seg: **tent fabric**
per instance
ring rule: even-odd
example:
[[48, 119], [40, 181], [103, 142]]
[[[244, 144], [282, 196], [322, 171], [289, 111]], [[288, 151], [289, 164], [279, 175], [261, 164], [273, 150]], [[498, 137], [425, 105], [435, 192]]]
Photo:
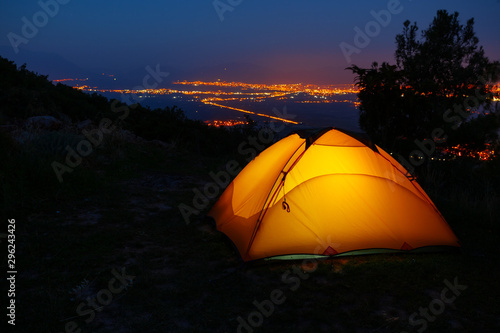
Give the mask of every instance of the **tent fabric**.
[[379, 147], [363, 141], [337, 129], [330, 129], [310, 137], [293, 133], [266, 149], [247, 165], [226, 189], [208, 214], [215, 219], [218, 230], [224, 233], [233, 241], [244, 261], [280, 256], [304, 254], [332, 256], [370, 249], [404, 251], [431, 246], [459, 246], [457, 238], [426, 193], [399, 163]]

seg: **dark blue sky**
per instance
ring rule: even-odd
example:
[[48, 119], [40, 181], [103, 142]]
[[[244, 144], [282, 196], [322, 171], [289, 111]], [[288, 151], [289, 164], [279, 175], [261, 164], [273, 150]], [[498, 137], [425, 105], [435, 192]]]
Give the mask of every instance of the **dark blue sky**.
[[[162, 68], [169, 71], [181, 70], [191, 72], [201, 67], [224, 66], [231, 63], [249, 63], [276, 71], [276, 81], [294, 79], [314, 80], [315, 75], [331, 78], [331, 83], [352, 82], [352, 75], [343, 69], [349, 65], [339, 46], [343, 41], [354, 46], [355, 27], [365, 29], [367, 23], [374, 20], [370, 12], [384, 10], [391, 4], [396, 8], [387, 25], [374, 32], [370, 42], [351, 57], [353, 63], [366, 67], [373, 61], [393, 61], [395, 35], [401, 31], [404, 20], [417, 21], [420, 28], [428, 27], [437, 10], [459, 11], [463, 24], [471, 17], [475, 18], [475, 30], [489, 58], [500, 60], [500, 0], [461, 1], [445, 0], [401, 0], [398, 6], [397, 1], [271, 0], [220, 0], [219, 3], [228, 4], [232, 10], [224, 11], [222, 21], [215, 8], [213, 0], [148, 0], [142, 1], [120, 0], [58, 0], [41, 0], [42, 4], [58, 3], [58, 12], [53, 16], [41, 14], [42, 6], [35, 0], [1, 1], [0, 8], [0, 50], [13, 49], [9, 40], [9, 33], [22, 37], [23, 17], [33, 24], [34, 16], [40, 26], [37, 33], [20, 43], [18, 57], [24, 52], [41, 52], [59, 55], [80, 67], [116, 71], [161, 64]], [[255, 73], [255, 81], [264, 73]], [[294, 73], [291, 77], [281, 74]]]

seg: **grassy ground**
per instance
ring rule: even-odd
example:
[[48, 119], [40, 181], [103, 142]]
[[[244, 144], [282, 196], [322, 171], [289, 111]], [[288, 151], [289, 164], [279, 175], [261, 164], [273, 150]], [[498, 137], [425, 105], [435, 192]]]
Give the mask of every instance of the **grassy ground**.
[[[186, 225], [177, 208], [180, 203], [192, 203], [193, 187], [202, 187], [209, 179], [207, 174], [228, 161], [222, 158], [210, 159], [171, 151], [159, 153], [153, 161], [147, 151], [137, 151], [137, 165], [127, 168], [118, 163], [102, 170], [92, 177], [90, 189], [38, 209], [13, 212], [17, 227], [17, 254], [18, 262], [17, 327], [19, 332], [247, 332], [424, 332], [497, 332], [500, 328], [500, 292], [496, 286], [500, 277], [496, 245], [498, 227], [480, 223], [481, 214], [443, 199], [437, 203], [464, 245], [461, 254], [380, 255], [344, 258], [317, 262], [279, 262], [243, 265], [227, 239], [203, 218], [203, 212]], [[448, 283], [460, 285], [455, 293], [444, 293], [450, 304], [438, 301]]]

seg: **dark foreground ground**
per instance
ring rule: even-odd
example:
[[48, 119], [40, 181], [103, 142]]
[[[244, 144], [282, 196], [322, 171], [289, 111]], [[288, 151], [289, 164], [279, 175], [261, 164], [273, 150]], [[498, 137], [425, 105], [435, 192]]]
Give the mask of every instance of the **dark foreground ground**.
[[106, 178], [106, 185], [75, 199], [61, 201], [61, 206], [15, 216], [17, 239], [16, 331], [21, 332], [405, 332], [498, 332], [500, 328], [500, 274], [498, 254], [495, 250], [498, 235], [485, 227], [451, 203], [442, 204], [442, 210], [464, 245], [461, 254], [380, 255], [344, 258], [318, 262], [277, 262], [262, 264], [242, 265], [237, 254], [223, 236], [200, 215], [186, 225], [177, 207], [181, 203], [191, 204], [194, 195], [192, 189], [203, 187], [209, 179], [207, 174], [225, 161], [197, 162], [193, 159], [176, 156], [165, 160], [160, 168], [132, 172], [125, 177]]

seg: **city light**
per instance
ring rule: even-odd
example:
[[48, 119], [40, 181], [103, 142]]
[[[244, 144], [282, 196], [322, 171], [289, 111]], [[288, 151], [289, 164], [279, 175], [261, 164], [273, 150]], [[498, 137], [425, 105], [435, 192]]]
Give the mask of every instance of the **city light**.
[[469, 158], [478, 159], [483, 161], [492, 160], [495, 156], [495, 150], [491, 144], [486, 144], [486, 147], [482, 150], [478, 150], [473, 148], [466, 144], [460, 144], [450, 147], [439, 148], [441, 154], [446, 156], [450, 158], [458, 158], [456, 157], [465, 158]]
[[264, 114], [250, 111], [232, 107], [228, 106], [226, 106], [210, 102], [207, 102], [207, 104], [229, 109], [234, 110], [240, 112], [251, 114], [272, 119], [277, 120], [288, 123], [295, 124], [299, 124], [299, 122], [294, 121], [283, 118], [278, 117]]
[[246, 125], [247, 123], [247, 121], [237, 120], [208, 120], [203, 123], [207, 124], [208, 126], [219, 127], [226, 127], [239, 126]]

